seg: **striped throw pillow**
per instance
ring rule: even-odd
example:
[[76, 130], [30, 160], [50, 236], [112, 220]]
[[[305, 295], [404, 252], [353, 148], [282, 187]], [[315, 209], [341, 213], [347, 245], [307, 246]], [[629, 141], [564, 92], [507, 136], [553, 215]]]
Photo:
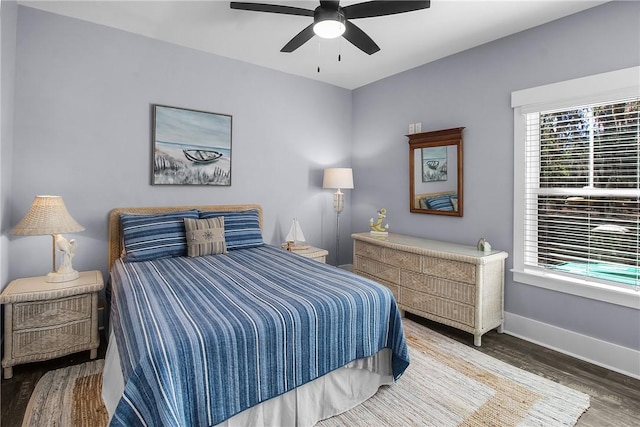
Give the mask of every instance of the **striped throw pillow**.
[[224, 229], [224, 216], [219, 218], [199, 219], [193, 219], [185, 218], [184, 221], [188, 250], [188, 257], [194, 257], [216, 254], [222, 254], [227, 253], [225, 242]]
[[216, 211], [200, 211], [200, 219], [224, 217], [224, 230], [226, 246], [228, 250], [247, 248], [264, 245], [260, 226], [258, 209], [250, 209], [249, 210], [228, 212]]
[[441, 196], [432, 197], [427, 199], [427, 203], [430, 209], [445, 211], [453, 211], [453, 206], [451, 200], [450, 195], [445, 195]]
[[124, 262], [144, 261], [169, 257], [185, 256], [187, 252], [187, 242], [185, 237], [184, 218], [198, 219], [198, 210], [191, 210], [161, 214], [122, 214], [120, 218], [125, 251]]

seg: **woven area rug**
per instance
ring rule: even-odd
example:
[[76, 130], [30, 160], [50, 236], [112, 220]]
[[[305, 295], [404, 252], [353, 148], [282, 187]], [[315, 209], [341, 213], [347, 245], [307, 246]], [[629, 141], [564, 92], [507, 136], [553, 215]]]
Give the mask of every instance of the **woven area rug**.
[[498, 427], [519, 426], [573, 426], [590, 405], [589, 396], [583, 393], [512, 366], [435, 332], [417, 323], [404, 319], [405, 332], [410, 349], [411, 365], [395, 385], [382, 387], [372, 398], [350, 411], [320, 422], [318, 426], [326, 427], [364, 425], [389, 426], [494, 426]]
[[106, 426], [108, 419], [108, 415], [101, 398], [102, 380], [102, 372], [105, 360], [96, 360], [82, 364], [47, 372], [36, 385], [26, 409], [22, 427], [95, 427]]
[[[589, 408], [589, 396], [554, 382], [514, 367], [441, 335], [408, 319], [403, 319], [410, 349], [411, 365], [396, 384], [382, 387], [371, 399], [349, 411], [318, 423], [317, 427], [358, 426], [500, 426], [573, 426], [583, 412]], [[35, 388], [22, 427], [59, 426], [83, 426], [100, 427], [106, 425], [107, 415], [100, 397], [102, 360], [46, 373]]]

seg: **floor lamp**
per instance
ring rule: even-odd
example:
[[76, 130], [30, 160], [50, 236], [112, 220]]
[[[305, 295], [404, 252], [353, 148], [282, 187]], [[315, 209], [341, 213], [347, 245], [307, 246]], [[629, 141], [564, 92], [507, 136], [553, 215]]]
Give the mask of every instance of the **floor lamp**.
[[351, 168], [324, 168], [323, 188], [330, 189], [337, 189], [333, 196], [333, 206], [336, 213], [336, 266], [339, 266], [339, 216], [344, 208], [344, 193], [342, 193], [341, 189], [353, 189], [353, 176]]

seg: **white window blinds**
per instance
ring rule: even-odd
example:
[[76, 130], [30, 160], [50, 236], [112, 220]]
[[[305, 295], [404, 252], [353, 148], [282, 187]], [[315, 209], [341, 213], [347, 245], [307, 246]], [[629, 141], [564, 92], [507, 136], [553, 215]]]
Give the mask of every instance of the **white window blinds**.
[[597, 279], [619, 286], [640, 290], [640, 97], [617, 100], [546, 111], [534, 111], [525, 114], [524, 238], [524, 265], [552, 271], [556, 273]]

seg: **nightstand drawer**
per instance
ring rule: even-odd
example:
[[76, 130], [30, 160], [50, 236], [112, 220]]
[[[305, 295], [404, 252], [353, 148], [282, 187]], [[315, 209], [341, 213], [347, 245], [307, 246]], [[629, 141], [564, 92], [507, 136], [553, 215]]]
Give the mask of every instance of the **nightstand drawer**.
[[71, 297], [52, 300], [18, 303], [14, 304], [13, 321], [13, 329], [18, 330], [63, 324], [89, 318], [91, 317], [91, 294], [84, 294]]
[[49, 328], [29, 329], [14, 331], [13, 338], [12, 357], [17, 358], [56, 352], [77, 346], [89, 345], [91, 337], [91, 318], [58, 326]]

